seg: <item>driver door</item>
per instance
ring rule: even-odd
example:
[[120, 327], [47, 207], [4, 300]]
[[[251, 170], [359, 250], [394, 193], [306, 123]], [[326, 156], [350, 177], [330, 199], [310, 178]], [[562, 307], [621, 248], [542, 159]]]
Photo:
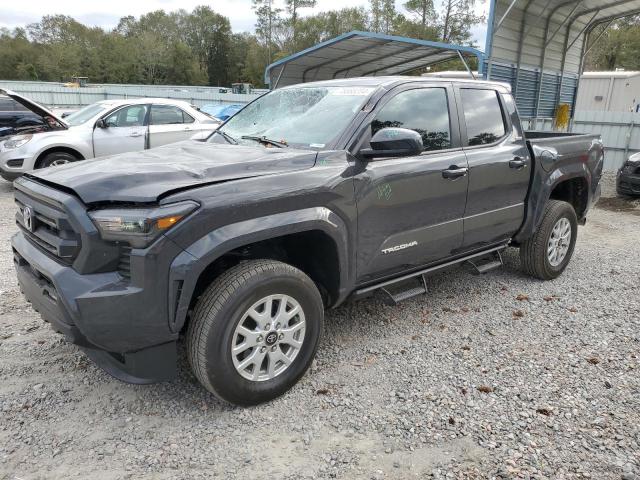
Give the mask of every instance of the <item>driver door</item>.
[[136, 104], [123, 107], [107, 115], [104, 119], [106, 127], [104, 128], [95, 127], [93, 133], [93, 144], [95, 157], [105, 156], [134, 151], [144, 150], [146, 148], [147, 128], [147, 121], [149, 106], [142, 104]]
[[[463, 244], [463, 222], [468, 184], [466, 157], [461, 147], [456, 107], [452, 89], [448, 86], [418, 86], [414, 84], [389, 93], [377, 106], [365, 137], [369, 139], [377, 131], [386, 127], [398, 127], [414, 130], [421, 135], [425, 151], [415, 156], [361, 160], [361, 172], [356, 177], [356, 197], [358, 213], [358, 237], [357, 270], [358, 284], [386, 277], [452, 256]], [[442, 172], [458, 170], [455, 176]], [[368, 139], [360, 147], [368, 147]]]

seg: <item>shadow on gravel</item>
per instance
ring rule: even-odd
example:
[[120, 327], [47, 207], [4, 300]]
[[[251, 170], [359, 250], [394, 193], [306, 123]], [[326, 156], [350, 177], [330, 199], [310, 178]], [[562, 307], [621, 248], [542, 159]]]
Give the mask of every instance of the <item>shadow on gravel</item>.
[[636, 199], [632, 197], [601, 197], [595, 207], [608, 211], [630, 213], [636, 216], [640, 216], [640, 199]]
[[0, 194], [12, 194], [14, 190], [12, 182], [9, 182], [2, 179], [0, 179]]

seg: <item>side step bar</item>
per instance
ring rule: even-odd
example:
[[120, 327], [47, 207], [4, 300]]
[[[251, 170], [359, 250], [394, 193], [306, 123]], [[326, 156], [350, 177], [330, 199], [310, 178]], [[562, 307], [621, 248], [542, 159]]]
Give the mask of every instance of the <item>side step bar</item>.
[[[468, 255], [409, 274], [356, 290], [352, 297], [356, 299], [367, 296], [378, 289], [384, 294], [385, 302], [394, 305], [403, 300], [405, 300], [427, 292], [427, 288], [425, 277], [455, 265], [467, 262], [473, 266], [478, 273], [485, 273], [502, 265], [502, 259], [500, 252], [507, 247], [510, 243], [505, 243], [494, 247]], [[409, 281], [413, 281], [413, 286], [406, 286]]]
[[[385, 287], [381, 287], [379, 290], [384, 294], [383, 300], [386, 304], [394, 306], [403, 301], [419, 295], [426, 294], [428, 290], [427, 289], [426, 280], [424, 275], [419, 275], [421, 276], [406, 281], [398, 285], [398, 288], [393, 288], [396, 284]], [[419, 280], [419, 282], [416, 286], [414, 280]], [[414, 282], [414, 286], [404, 284], [406, 283], [410, 284]]]
[[466, 262], [472, 267], [477, 274], [484, 274], [490, 271], [500, 267], [503, 265], [502, 255], [501, 257], [500, 251], [495, 251], [485, 257], [481, 257], [477, 259], [471, 259]]

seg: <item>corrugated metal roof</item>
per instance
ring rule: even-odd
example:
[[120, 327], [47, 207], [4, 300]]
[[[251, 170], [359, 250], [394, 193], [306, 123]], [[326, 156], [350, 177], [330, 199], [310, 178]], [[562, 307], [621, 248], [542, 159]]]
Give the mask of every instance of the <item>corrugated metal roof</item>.
[[540, 117], [552, 115], [555, 107], [560, 102], [573, 104], [583, 65], [583, 59], [590, 46], [585, 44], [585, 37], [598, 25], [607, 24], [615, 19], [640, 13], [640, 0], [491, 0], [486, 46], [487, 65], [485, 71], [488, 77], [504, 80], [504, 69], [511, 69], [510, 80], [522, 115]]
[[479, 50], [469, 47], [368, 32], [352, 31], [285, 58], [268, 66], [265, 73], [265, 82], [273, 88], [312, 81], [367, 76], [385, 76], [402, 74], [429, 65], [442, 62], [462, 55], [478, 57], [480, 66], [484, 55]]

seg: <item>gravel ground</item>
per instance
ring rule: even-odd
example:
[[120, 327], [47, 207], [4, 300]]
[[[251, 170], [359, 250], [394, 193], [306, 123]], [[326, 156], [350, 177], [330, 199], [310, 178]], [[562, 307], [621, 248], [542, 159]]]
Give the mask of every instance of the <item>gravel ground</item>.
[[[640, 474], [640, 255], [640, 203], [608, 197], [590, 214], [588, 225], [581, 228], [574, 258], [564, 275], [552, 282], [539, 282], [519, 273], [517, 251], [507, 252], [505, 267], [479, 278], [461, 268], [429, 279], [430, 294], [390, 308], [372, 300], [355, 301], [327, 313], [325, 334], [314, 367], [290, 393], [264, 406], [242, 409], [222, 405], [200, 387], [189, 372], [183, 351], [178, 381], [150, 386], [131, 386], [112, 379], [46, 326], [18, 293], [8, 240], [14, 230], [11, 185], [0, 181], [0, 479], [73, 478], [114, 479], [269, 478], [330, 478], [353, 479], [468, 478], [638, 479]], [[607, 179], [604, 192], [611, 195], [611, 178]]]

